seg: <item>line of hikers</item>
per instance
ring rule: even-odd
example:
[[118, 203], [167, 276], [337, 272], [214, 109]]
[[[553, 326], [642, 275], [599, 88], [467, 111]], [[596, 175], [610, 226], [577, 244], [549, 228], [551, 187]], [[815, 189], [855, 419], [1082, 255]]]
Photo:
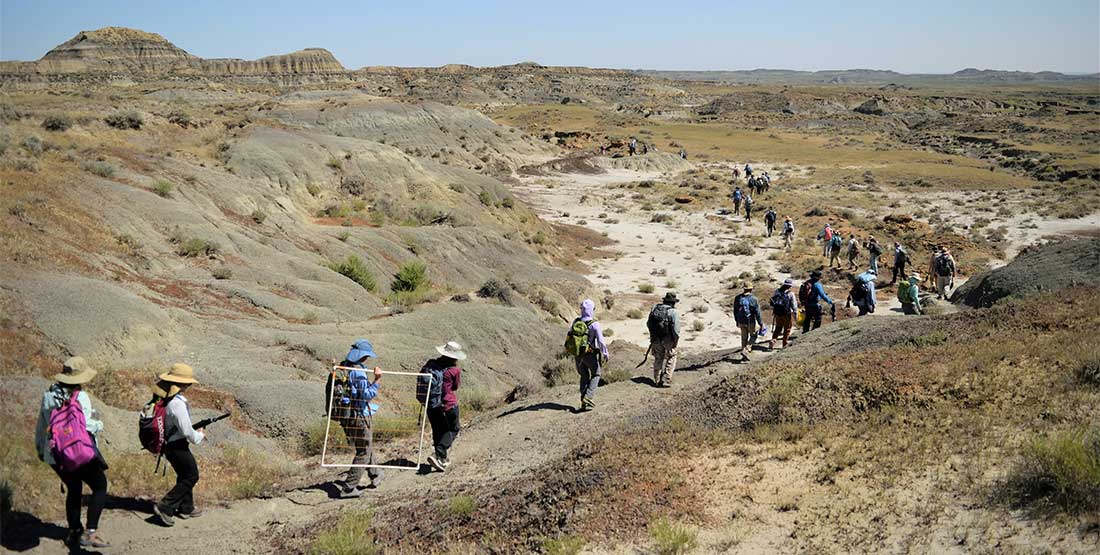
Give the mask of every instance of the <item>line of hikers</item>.
[[[98, 374], [82, 357], [72, 357], [64, 362], [61, 372], [53, 376], [53, 383], [43, 394], [36, 426], [35, 443], [38, 457], [55, 471], [63, 485], [68, 532], [66, 543], [73, 548], [110, 548], [110, 544], [97, 532], [107, 497], [107, 463], [99, 446], [104, 426], [83, 387]], [[152, 508], [161, 525], [172, 527], [177, 519], [201, 517], [203, 510], [196, 505], [193, 491], [200, 479], [199, 466], [189, 446], [202, 444], [210, 435], [204, 428], [230, 414], [193, 423], [190, 403], [185, 394], [189, 387], [198, 382], [190, 365], [177, 363], [160, 375], [152, 388], [152, 399], [141, 409], [137, 434], [144, 449], [158, 455], [156, 473], [162, 456], [177, 476], [174, 485]], [[325, 409], [343, 429], [355, 452], [352, 464], [336, 483], [342, 498], [360, 497], [366, 489], [359, 484], [365, 468], [372, 487], [377, 487], [383, 476], [382, 469], [366, 466], [373, 464], [372, 416], [379, 410], [375, 400], [383, 373], [380, 367], [368, 367], [369, 358], [377, 357], [370, 342], [363, 338], [354, 343], [340, 366], [350, 369], [342, 379], [328, 382], [325, 395], [334, 405]], [[451, 465], [447, 455], [460, 430], [457, 392], [462, 378], [458, 362], [468, 357], [459, 344], [453, 341], [437, 347], [438, 356], [426, 362], [418, 376], [416, 398], [423, 406], [432, 429], [433, 453], [426, 459], [431, 468], [443, 472]], [[84, 484], [92, 491], [85, 523], [80, 520]]]

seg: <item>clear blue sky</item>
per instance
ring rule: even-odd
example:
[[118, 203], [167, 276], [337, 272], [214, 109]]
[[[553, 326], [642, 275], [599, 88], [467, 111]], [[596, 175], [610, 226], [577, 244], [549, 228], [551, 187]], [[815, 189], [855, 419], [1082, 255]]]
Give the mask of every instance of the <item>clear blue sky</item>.
[[832, 69], [865, 68], [941, 73], [967, 68], [1100, 72], [1100, 0], [923, 0], [919, 1], [809, 0], [679, 0], [656, 2], [647, 0], [439, 1], [392, 0], [370, 1], [196, 0], [92, 1], [0, 0], [0, 60], [32, 60], [79, 32], [111, 25], [132, 27], [161, 34], [181, 48], [201, 57], [255, 58], [315, 46], [329, 48], [347, 68], [371, 65], [436, 66], [448, 63], [498, 65], [530, 60], [549, 65], [666, 69]]

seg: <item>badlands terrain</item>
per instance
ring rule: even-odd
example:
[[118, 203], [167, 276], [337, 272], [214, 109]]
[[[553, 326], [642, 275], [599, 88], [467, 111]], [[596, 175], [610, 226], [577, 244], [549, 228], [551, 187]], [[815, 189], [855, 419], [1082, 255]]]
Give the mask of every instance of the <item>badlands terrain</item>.
[[[87, 388], [104, 418], [111, 495], [101, 529], [116, 553], [140, 553], [169, 542], [207, 553], [1095, 553], [1100, 546], [1100, 237], [1100, 77], [968, 70], [944, 77], [876, 72], [644, 72], [541, 65], [347, 68], [320, 47], [254, 60], [197, 58], [152, 32], [107, 28], [81, 32], [34, 62], [0, 62], [0, 544], [7, 553], [63, 553], [65, 529], [56, 477], [33, 453], [33, 431], [40, 395], [67, 356], [83, 355], [101, 372]], [[438, 344], [457, 339], [468, 351], [461, 393], [463, 427], [446, 474], [390, 470], [379, 488], [356, 500], [332, 499], [334, 469], [320, 468], [324, 376], [359, 336], [373, 341], [383, 369], [416, 372]], [[764, 302], [781, 282], [827, 265], [815, 236], [827, 221], [844, 235], [903, 243], [922, 274], [935, 244], [949, 245], [959, 263], [958, 287], [949, 300], [928, 299], [926, 316], [902, 316], [893, 287], [880, 276], [877, 313], [859, 319], [845, 307], [848, 269], [826, 268], [824, 283], [838, 305], [837, 318], [780, 351], [757, 350], [752, 363], [739, 363], [730, 303], [746, 280]], [[201, 381], [191, 396], [200, 417], [234, 411], [197, 451], [203, 475], [196, 491], [208, 514], [167, 529], [152, 523], [150, 502], [170, 487], [132, 432], [154, 376], [176, 360], [193, 365]], [[566, 328], [584, 298], [594, 299], [612, 351], [595, 411], [577, 414], [576, 372], [560, 351]], [[642, 361], [648, 343], [644, 314], [670, 289], [681, 296], [682, 354], [673, 389], [654, 389]], [[748, 164], [774, 178], [751, 223], [730, 211], [733, 170]], [[769, 206], [796, 223], [794, 248], [764, 236], [763, 213]], [[418, 436], [396, 427], [382, 442], [407, 448]], [[399, 406], [411, 392], [393, 388], [383, 400]], [[628, 155], [631, 137], [646, 145], [645, 154]]]

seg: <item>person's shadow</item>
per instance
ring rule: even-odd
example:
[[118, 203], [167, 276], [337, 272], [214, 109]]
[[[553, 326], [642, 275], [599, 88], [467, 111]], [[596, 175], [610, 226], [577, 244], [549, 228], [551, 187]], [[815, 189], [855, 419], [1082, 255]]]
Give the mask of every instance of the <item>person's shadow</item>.
[[522, 412], [550, 410], [555, 411], [563, 411], [576, 412], [575, 406], [573, 407], [553, 402], [543, 402], [539, 403], [515, 408], [500, 414], [496, 418], [501, 418]]
[[[43, 539], [65, 542], [69, 535], [69, 529], [52, 523], [46, 522], [31, 514], [19, 511], [13, 511], [8, 514], [3, 515], [2, 534], [0, 534], [0, 547], [11, 552], [26, 552], [39, 547]], [[78, 546], [72, 545], [68, 546], [68, 553], [80, 554], [99, 553], [87, 551]]]
[[654, 387], [658, 385], [652, 378], [643, 376], [639, 376], [631, 378], [631, 382], [636, 384], [647, 385]]

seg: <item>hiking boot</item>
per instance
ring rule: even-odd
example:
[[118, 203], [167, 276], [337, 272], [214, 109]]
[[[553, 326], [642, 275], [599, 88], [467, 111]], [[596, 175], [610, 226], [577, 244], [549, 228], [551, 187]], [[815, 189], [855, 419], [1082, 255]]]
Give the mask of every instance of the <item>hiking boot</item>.
[[450, 463], [449, 459], [443, 459], [441, 462], [444, 468], [449, 468]]
[[178, 513], [175, 518], [185, 519], [189, 519], [198, 517], [202, 516], [203, 512], [201, 508], [194, 508], [191, 512], [187, 513]]
[[590, 410], [595, 408], [595, 403], [593, 399], [589, 397], [582, 398], [582, 409], [586, 410]]
[[168, 512], [162, 509], [159, 504], [154, 504], [154, 513], [160, 520], [165, 526], [170, 527], [174, 526], [174, 520], [171, 515], [168, 514]]
[[357, 486], [349, 489], [341, 489], [339, 498], [343, 499], [353, 499], [358, 498], [363, 496], [366, 490], [361, 487]]
[[83, 537], [84, 531], [83, 527], [78, 529], [70, 529], [66, 537], [65, 541], [66, 545], [73, 546], [79, 545], [79, 543]]
[[375, 476], [371, 477], [369, 487], [373, 489], [377, 488], [382, 481], [384, 477], [384, 472], [379, 469], [379, 473]]
[[96, 532], [92, 531], [82, 533], [79, 540], [79, 546], [82, 548], [110, 548], [111, 544], [100, 538]]
[[430, 466], [441, 472], [445, 472], [447, 466], [433, 455], [427, 456], [427, 461]]

